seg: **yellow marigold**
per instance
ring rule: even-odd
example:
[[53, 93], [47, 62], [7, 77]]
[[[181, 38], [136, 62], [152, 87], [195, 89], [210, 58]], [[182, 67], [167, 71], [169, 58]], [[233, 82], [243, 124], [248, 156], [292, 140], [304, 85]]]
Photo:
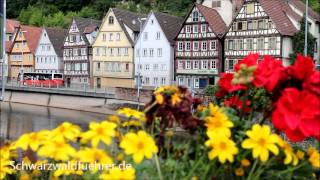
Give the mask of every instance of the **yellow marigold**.
[[223, 112], [216, 106], [210, 103], [209, 106], [211, 116], [206, 117], [205, 120], [205, 125], [207, 128], [207, 135], [212, 138], [217, 135], [224, 135], [228, 137], [232, 136], [231, 135], [231, 131], [230, 128], [233, 127], [233, 123], [228, 119], [227, 115]]
[[309, 158], [310, 159], [308, 159], [312, 166], [316, 168], [320, 168], [320, 154], [317, 150], [313, 148], [309, 148], [308, 150]]
[[101, 174], [99, 177], [100, 179], [105, 180], [134, 180], [135, 178], [135, 169], [131, 167], [129, 168], [119, 169], [121, 168], [115, 167], [117, 168], [112, 168], [109, 172]]
[[142, 126], [142, 123], [138, 121], [134, 120], [128, 120], [130, 121], [123, 122], [122, 125], [124, 127], [129, 127], [133, 126], [138, 127]]
[[40, 148], [37, 153], [38, 153], [38, 155], [42, 157], [46, 157], [51, 158], [57, 161], [61, 160], [62, 161], [66, 161], [70, 159], [70, 157], [74, 156], [76, 152], [74, 148], [71, 145], [60, 139], [53, 139], [55, 140], [48, 141], [42, 146]]
[[297, 156], [299, 160], [303, 160], [304, 158], [305, 153], [303, 151], [299, 150], [297, 150], [296, 155]]
[[15, 151], [16, 149], [15, 142], [11, 143], [7, 143], [3, 145], [0, 149], [0, 158], [8, 159], [14, 157], [18, 156], [17, 155], [17, 152]]
[[268, 160], [269, 156], [269, 152], [270, 150], [273, 154], [278, 155], [279, 151], [278, 146], [277, 148], [276, 143], [278, 143], [279, 138], [276, 134], [272, 134], [269, 126], [265, 125], [261, 126], [259, 124], [255, 124], [254, 126], [253, 124], [252, 130], [247, 131], [246, 134], [249, 138], [245, 139], [242, 143], [242, 147], [245, 149], [252, 149], [252, 153], [254, 158], [260, 158], [260, 160], [264, 162]]
[[171, 99], [172, 105], [175, 105], [179, 103], [180, 101], [181, 103], [181, 98], [180, 94], [176, 93], [175, 92], [172, 96], [171, 94]]
[[244, 167], [246, 167], [250, 166], [250, 161], [247, 159], [242, 159], [241, 161], [241, 165]]
[[37, 151], [40, 146], [41, 145], [48, 140], [48, 137], [49, 131], [45, 130], [42, 131], [29, 133], [28, 134], [24, 134], [15, 142], [15, 146], [18, 148], [22, 148], [23, 150], [27, 150], [29, 146], [33, 151]]
[[75, 125], [72, 124], [68, 122], [64, 122], [53, 130], [52, 131], [50, 134], [51, 138], [57, 138], [64, 139], [72, 141], [74, 141], [79, 137], [81, 132], [81, 128], [79, 126]]
[[242, 168], [239, 168], [235, 169], [235, 175], [240, 177], [243, 176], [244, 176], [244, 169]]
[[123, 138], [119, 146], [125, 150], [125, 154], [129, 155], [132, 154], [134, 162], [138, 164], [139, 163], [146, 157], [147, 159], [151, 159], [153, 155], [153, 154], [158, 152], [158, 149], [152, 137], [145, 132], [144, 131], [140, 131], [137, 133], [127, 133]]
[[82, 162], [93, 163], [98, 162], [96, 163], [107, 164], [112, 164], [113, 162], [112, 160], [105, 151], [95, 148], [87, 148], [80, 150], [77, 154], [77, 158]]
[[12, 165], [15, 163], [9, 159], [2, 157], [0, 157], [0, 179], [4, 179], [5, 178], [7, 174], [13, 174], [15, 172], [12, 168], [11, 165]]
[[226, 136], [222, 135], [219, 135], [214, 138], [215, 139], [210, 139], [204, 143], [207, 145], [205, 146], [212, 147], [212, 149], [209, 153], [208, 155], [210, 160], [211, 160], [217, 157], [221, 163], [225, 163], [228, 159], [229, 162], [233, 162], [234, 160], [234, 154], [235, 156], [238, 152], [238, 149], [233, 141]]
[[68, 163], [60, 163], [56, 164], [58, 168], [54, 171], [53, 176], [55, 177], [59, 177], [63, 175], [67, 176], [72, 175], [83, 175], [83, 171], [78, 167], [77, 168], [78, 162], [73, 160], [71, 161], [66, 162]]
[[146, 122], [145, 114], [142, 112], [129, 108], [121, 108], [123, 109], [119, 109], [117, 112], [117, 113], [125, 116], [129, 118], [135, 118], [139, 120], [144, 122], [145, 120]]
[[293, 148], [286, 142], [279, 137], [279, 139], [278, 143], [280, 147], [281, 147], [284, 152], [286, 157], [285, 156], [284, 164], [286, 164], [286, 165], [290, 163], [292, 163], [292, 165], [296, 166], [298, 164], [299, 160], [297, 156], [294, 152]]
[[156, 97], [155, 98], [158, 104], [160, 104], [160, 105], [164, 103], [164, 98], [162, 94], [158, 94], [154, 96]]
[[84, 143], [90, 140], [93, 147], [97, 147], [97, 146], [99, 143], [101, 141], [108, 145], [111, 144], [112, 140], [112, 136], [113, 138], [115, 135], [115, 129], [117, 126], [116, 124], [111, 122], [105, 121], [104, 121], [100, 123], [94, 122], [90, 122], [88, 131], [83, 133], [82, 136], [81, 142]]
[[119, 123], [120, 122], [120, 118], [119, 117], [115, 115], [112, 115], [108, 117], [108, 120], [115, 123]]

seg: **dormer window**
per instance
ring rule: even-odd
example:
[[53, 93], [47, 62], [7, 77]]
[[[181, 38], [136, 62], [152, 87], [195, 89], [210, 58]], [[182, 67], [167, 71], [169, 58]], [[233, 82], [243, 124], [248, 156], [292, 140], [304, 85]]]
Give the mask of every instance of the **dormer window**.
[[194, 11], [192, 15], [192, 20], [195, 22], [199, 21], [199, 15], [198, 11]]
[[114, 24], [114, 18], [115, 17], [111, 16], [109, 18], [109, 24]]

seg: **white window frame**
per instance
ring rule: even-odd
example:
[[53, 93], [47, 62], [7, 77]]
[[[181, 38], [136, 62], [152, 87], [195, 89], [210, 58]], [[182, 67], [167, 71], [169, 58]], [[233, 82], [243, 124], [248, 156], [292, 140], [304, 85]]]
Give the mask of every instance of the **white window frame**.
[[183, 42], [178, 42], [178, 51], [183, 51]]
[[210, 50], [216, 50], [216, 46], [217, 42], [216, 40], [212, 40], [211, 42], [210, 40]]
[[[201, 43], [201, 50], [206, 51], [208, 50], [208, 47], [207, 47], [207, 41], [202, 41], [202, 43]], [[204, 46], [205, 43], [205, 46]], [[204, 47], [206, 47], [204, 48]]]
[[201, 63], [201, 69], [208, 69], [208, 60], [202, 60]]
[[193, 61], [193, 69], [199, 69], [200, 67], [200, 62], [198, 60], [194, 60], [196, 61]]
[[[199, 42], [198, 41], [194, 41], [193, 44], [193, 51], [198, 51], [199, 49]], [[198, 43], [197, 44], [197, 45], [194, 44]]]
[[178, 69], [183, 69], [183, 62], [184, 61], [180, 60], [178, 62]]
[[185, 69], [191, 69], [191, 61], [186, 61], [186, 65]]
[[[189, 41], [186, 42], [186, 49], [185, 49], [186, 51], [191, 51], [191, 42]], [[188, 47], [190, 47], [188, 48]], [[189, 45], [189, 46], [188, 45]]]
[[199, 78], [194, 78], [194, 84], [193, 82], [194, 88], [198, 89], [199, 87]]
[[199, 26], [197, 25], [193, 25], [193, 33], [198, 33], [199, 31]]

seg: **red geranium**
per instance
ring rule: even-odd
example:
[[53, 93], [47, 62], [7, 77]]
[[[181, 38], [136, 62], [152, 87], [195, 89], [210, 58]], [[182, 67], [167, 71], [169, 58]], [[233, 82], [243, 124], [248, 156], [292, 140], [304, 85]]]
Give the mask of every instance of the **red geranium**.
[[288, 138], [293, 141], [300, 141], [308, 137], [314, 137], [320, 140], [320, 108], [319, 110], [320, 102], [320, 98], [311, 93], [304, 91], [300, 91], [294, 88], [288, 88], [283, 91], [282, 95], [276, 103], [275, 105], [275, 109], [272, 115], [272, 121], [275, 127], [280, 130], [284, 131]]
[[257, 65], [257, 62], [259, 58], [259, 54], [250, 54], [247, 56], [242, 60], [237, 63], [234, 68], [236, 70], [234, 71], [239, 71], [240, 69], [241, 64], [245, 64], [248, 67]]
[[233, 96], [228, 99], [225, 99], [224, 102], [225, 106], [232, 107], [234, 107], [238, 109], [239, 110], [243, 110], [245, 112], [250, 112], [251, 108], [249, 107], [251, 104], [251, 102], [250, 101], [246, 101], [244, 105], [244, 101], [243, 101], [237, 96]]
[[296, 59], [294, 65], [288, 67], [287, 71], [289, 75], [295, 78], [296, 79], [301, 80], [305, 80], [309, 78], [314, 72], [315, 71], [314, 66], [313, 59], [310, 57], [306, 57], [299, 54], [298, 54]]
[[307, 90], [312, 93], [316, 94], [316, 95], [320, 96], [320, 71], [317, 71], [313, 73], [303, 84], [303, 88]]
[[286, 75], [285, 69], [282, 64], [282, 62], [283, 61], [272, 58], [269, 56], [265, 56], [262, 62], [260, 62], [258, 66], [256, 71], [254, 73], [255, 78], [253, 82], [253, 84], [257, 87], [265, 87], [268, 91], [272, 91], [281, 81], [287, 78], [287, 73]]
[[222, 94], [229, 93], [240, 90], [246, 90], [246, 86], [240, 85], [234, 85], [232, 82], [234, 75], [231, 73], [222, 73], [219, 82], [220, 91], [216, 93], [219, 94], [219, 93]]

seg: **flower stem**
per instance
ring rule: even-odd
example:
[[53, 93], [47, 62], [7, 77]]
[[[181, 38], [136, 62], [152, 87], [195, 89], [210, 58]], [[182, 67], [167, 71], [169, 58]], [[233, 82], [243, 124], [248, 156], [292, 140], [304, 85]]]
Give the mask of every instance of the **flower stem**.
[[251, 180], [251, 176], [252, 176], [255, 169], [257, 165], [258, 161], [258, 159], [256, 159], [253, 165], [247, 178], [247, 180]]
[[190, 179], [196, 169], [203, 160], [203, 158], [206, 156], [201, 156], [192, 168], [188, 175], [186, 179]]
[[163, 176], [162, 175], [159, 161], [159, 156], [158, 158], [157, 154], [155, 154], [155, 160], [158, 173], [159, 177], [160, 180], [163, 180]]

